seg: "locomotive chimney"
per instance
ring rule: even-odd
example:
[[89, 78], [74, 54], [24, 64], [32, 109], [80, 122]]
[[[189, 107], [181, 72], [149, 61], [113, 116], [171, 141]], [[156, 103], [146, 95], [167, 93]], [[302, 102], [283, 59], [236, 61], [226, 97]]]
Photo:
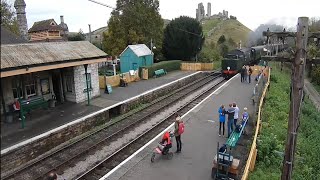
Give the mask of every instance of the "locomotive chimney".
[[239, 49], [241, 49], [241, 41], [240, 39], [239, 45]]

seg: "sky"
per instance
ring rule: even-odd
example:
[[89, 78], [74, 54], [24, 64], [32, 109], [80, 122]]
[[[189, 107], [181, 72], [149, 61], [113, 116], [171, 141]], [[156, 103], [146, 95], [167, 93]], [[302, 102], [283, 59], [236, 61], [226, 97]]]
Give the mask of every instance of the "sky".
[[[160, 13], [162, 18], [171, 20], [182, 15], [189, 16], [195, 18], [197, 5], [201, 2], [204, 4], [205, 11], [207, 14], [207, 3], [211, 2], [211, 14], [216, 14], [226, 9], [230, 15], [236, 16], [239, 21], [253, 31], [261, 24], [273, 23], [282, 25], [286, 27], [295, 27], [297, 23], [298, 17], [302, 16], [313, 17], [320, 17], [320, 1], [316, 0], [270, 0], [266, 1], [248, 0], [213, 0], [209, 1], [193, 0], [160, 0]], [[110, 16], [112, 9], [97, 4], [86, 0], [25, 0], [26, 4], [26, 12], [28, 24], [28, 28], [31, 28], [34, 22], [53, 18], [59, 25], [60, 21], [60, 15], [64, 15], [64, 21], [68, 26], [70, 32], [78, 32], [81, 28], [84, 33], [88, 32], [88, 24], [91, 24], [92, 31], [106, 25]], [[116, 6], [116, 0], [94, 0], [114, 7]], [[7, 0], [13, 4], [14, 0]], [[264, 2], [268, 2], [269, 5], [265, 5]]]

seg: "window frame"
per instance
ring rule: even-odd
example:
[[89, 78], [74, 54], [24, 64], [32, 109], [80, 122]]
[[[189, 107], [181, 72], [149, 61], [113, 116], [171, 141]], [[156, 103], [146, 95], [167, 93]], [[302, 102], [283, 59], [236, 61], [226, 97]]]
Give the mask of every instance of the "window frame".
[[[24, 87], [27, 99], [29, 97], [36, 96], [37, 94], [37, 86], [35, 78], [30, 74], [31, 75], [26, 76]], [[31, 93], [32, 92], [32, 88], [31, 90], [32, 86], [34, 89], [34, 93]], [[30, 92], [30, 95], [29, 93]]]

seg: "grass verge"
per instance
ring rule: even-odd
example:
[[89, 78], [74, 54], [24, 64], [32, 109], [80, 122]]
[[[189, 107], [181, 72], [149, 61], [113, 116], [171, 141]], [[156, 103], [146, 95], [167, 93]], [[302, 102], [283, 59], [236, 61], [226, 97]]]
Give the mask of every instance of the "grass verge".
[[[255, 170], [250, 174], [249, 179], [266, 180], [280, 180], [281, 174], [283, 155], [287, 134], [288, 116], [290, 100], [290, 74], [281, 72], [279, 68], [274, 67], [271, 72], [271, 84], [262, 113], [262, 128], [257, 142], [258, 148], [257, 162], [256, 163]], [[305, 99], [302, 106], [300, 122], [300, 127], [298, 131], [298, 136], [297, 145], [294, 163], [293, 179], [308, 179], [306, 180], [320, 179], [320, 174], [318, 173], [320, 158], [318, 154], [320, 151], [320, 116], [311, 102], [307, 99]]]

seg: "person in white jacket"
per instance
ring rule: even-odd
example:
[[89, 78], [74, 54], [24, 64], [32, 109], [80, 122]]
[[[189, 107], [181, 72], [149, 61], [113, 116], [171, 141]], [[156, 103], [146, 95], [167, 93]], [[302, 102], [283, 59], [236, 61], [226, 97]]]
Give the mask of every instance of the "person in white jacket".
[[233, 106], [235, 110], [234, 111], [234, 128], [235, 126], [234, 130], [235, 129], [237, 125], [237, 121], [239, 117], [239, 109], [236, 104], [234, 101]]

